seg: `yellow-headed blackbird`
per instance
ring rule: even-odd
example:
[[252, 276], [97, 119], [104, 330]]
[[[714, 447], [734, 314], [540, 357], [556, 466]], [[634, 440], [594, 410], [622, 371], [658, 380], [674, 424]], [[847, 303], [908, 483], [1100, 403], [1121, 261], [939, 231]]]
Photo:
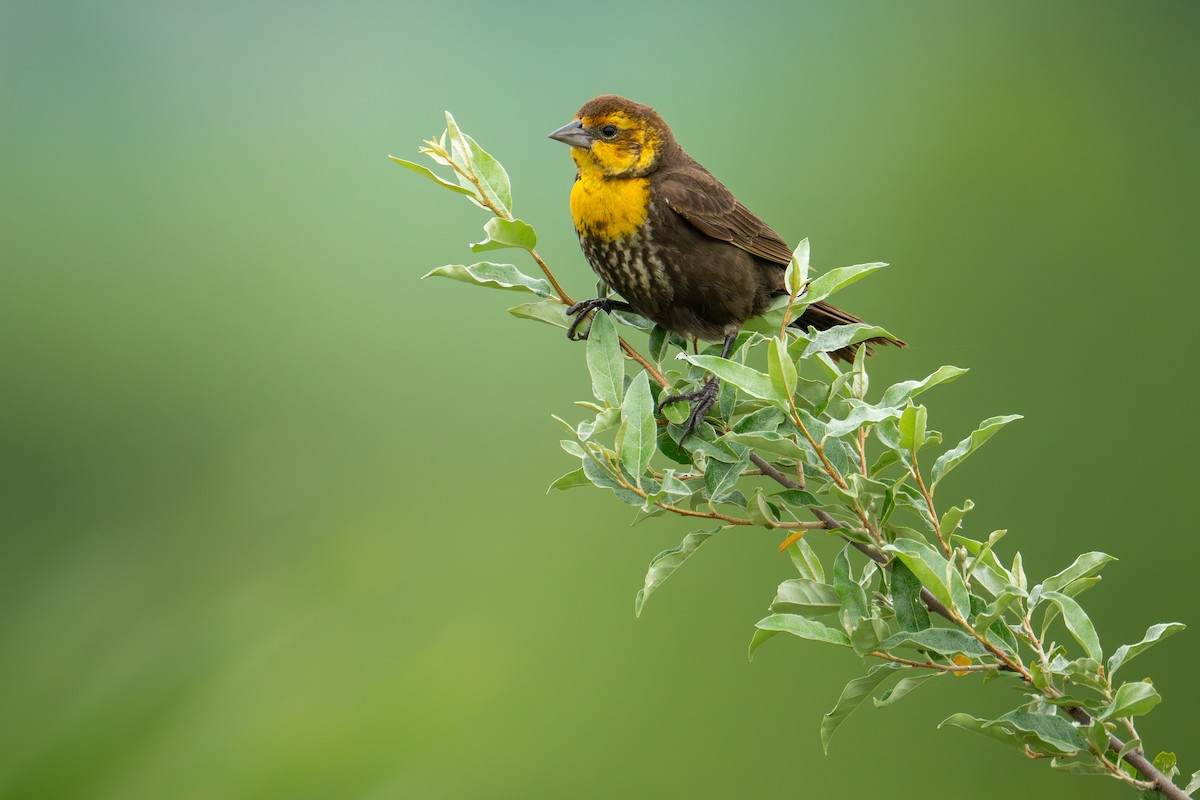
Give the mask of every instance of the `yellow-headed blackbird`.
[[[567, 334], [573, 338], [587, 311], [630, 310], [684, 337], [724, 342], [722, 354], [727, 357], [745, 320], [764, 312], [775, 297], [785, 293], [784, 274], [793, 252], [783, 239], [737, 200], [725, 186], [684, 151], [661, 116], [649, 107], [612, 94], [588, 100], [570, 122], [549, 136], [568, 145], [578, 170], [570, 196], [570, 207], [583, 252], [597, 275], [626, 301], [599, 298], [575, 304], [567, 312], [578, 315]], [[861, 320], [822, 301], [810, 305], [793, 325], [821, 330]], [[685, 436], [696, 426], [716, 400], [718, 385], [713, 377], [701, 389], [686, 395], [665, 397], [660, 406], [680, 399], [693, 402]], [[842, 360], [853, 358], [852, 347], [832, 353]], [[871, 343], [904, 345], [900, 340], [877, 338]]]

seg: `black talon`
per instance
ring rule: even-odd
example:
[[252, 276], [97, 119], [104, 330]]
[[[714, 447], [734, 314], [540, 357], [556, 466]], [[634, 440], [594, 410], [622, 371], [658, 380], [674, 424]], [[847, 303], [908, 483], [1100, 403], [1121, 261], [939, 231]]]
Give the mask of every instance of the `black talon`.
[[662, 399], [658, 405], [658, 411], [674, 402], [686, 401], [692, 404], [690, 414], [679, 442], [681, 446], [694, 431], [717, 401], [719, 396], [719, 379], [714, 376], [709, 378], [701, 388], [690, 392], [676, 395], [670, 395]]
[[599, 310], [609, 314], [615, 310], [633, 311], [632, 307], [628, 303], [607, 298], [594, 298], [578, 302], [568, 308], [565, 313], [569, 316], [578, 315], [567, 330], [567, 335], [570, 340], [577, 341], [586, 340], [590, 332], [590, 325], [588, 331], [578, 336], [578, 328], [589, 312]]

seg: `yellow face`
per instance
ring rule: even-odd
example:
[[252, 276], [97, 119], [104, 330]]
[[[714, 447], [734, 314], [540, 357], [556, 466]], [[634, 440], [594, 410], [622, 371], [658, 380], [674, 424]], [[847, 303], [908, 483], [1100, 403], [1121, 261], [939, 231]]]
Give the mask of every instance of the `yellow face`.
[[582, 173], [593, 171], [600, 172], [608, 176], [637, 176], [647, 173], [653, 164], [658, 143], [658, 138], [654, 130], [643, 121], [620, 111], [615, 111], [598, 116], [576, 117], [595, 137], [590, 148], [572, 147], [571, 156]]

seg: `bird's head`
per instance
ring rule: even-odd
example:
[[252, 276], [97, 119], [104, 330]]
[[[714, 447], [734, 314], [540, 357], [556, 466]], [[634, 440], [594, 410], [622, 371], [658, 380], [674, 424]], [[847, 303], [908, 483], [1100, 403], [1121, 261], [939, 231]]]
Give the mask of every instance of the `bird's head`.
[[660, 116], [652, 108], [615, 95], [602, 95], [585, 103], [571, 122], [548, 136], [569, 145], [572, 157], [581, 172], [598, 172], [611, 177], [640, 177], [651, 173], [677, 147], [670, 130]]

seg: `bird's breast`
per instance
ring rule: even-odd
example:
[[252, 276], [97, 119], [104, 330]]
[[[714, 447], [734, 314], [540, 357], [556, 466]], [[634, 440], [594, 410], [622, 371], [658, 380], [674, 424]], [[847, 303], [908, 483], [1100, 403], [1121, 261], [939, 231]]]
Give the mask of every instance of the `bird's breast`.
[[645, 178], [611, 178], [597, 171], [584, 170], [573, 186], [570, 197], [570, 207], [576, 230], [581, 235], [609, 241], [613, 241], [634, 235], [646, 222], [649, 211], [649, 180]]

